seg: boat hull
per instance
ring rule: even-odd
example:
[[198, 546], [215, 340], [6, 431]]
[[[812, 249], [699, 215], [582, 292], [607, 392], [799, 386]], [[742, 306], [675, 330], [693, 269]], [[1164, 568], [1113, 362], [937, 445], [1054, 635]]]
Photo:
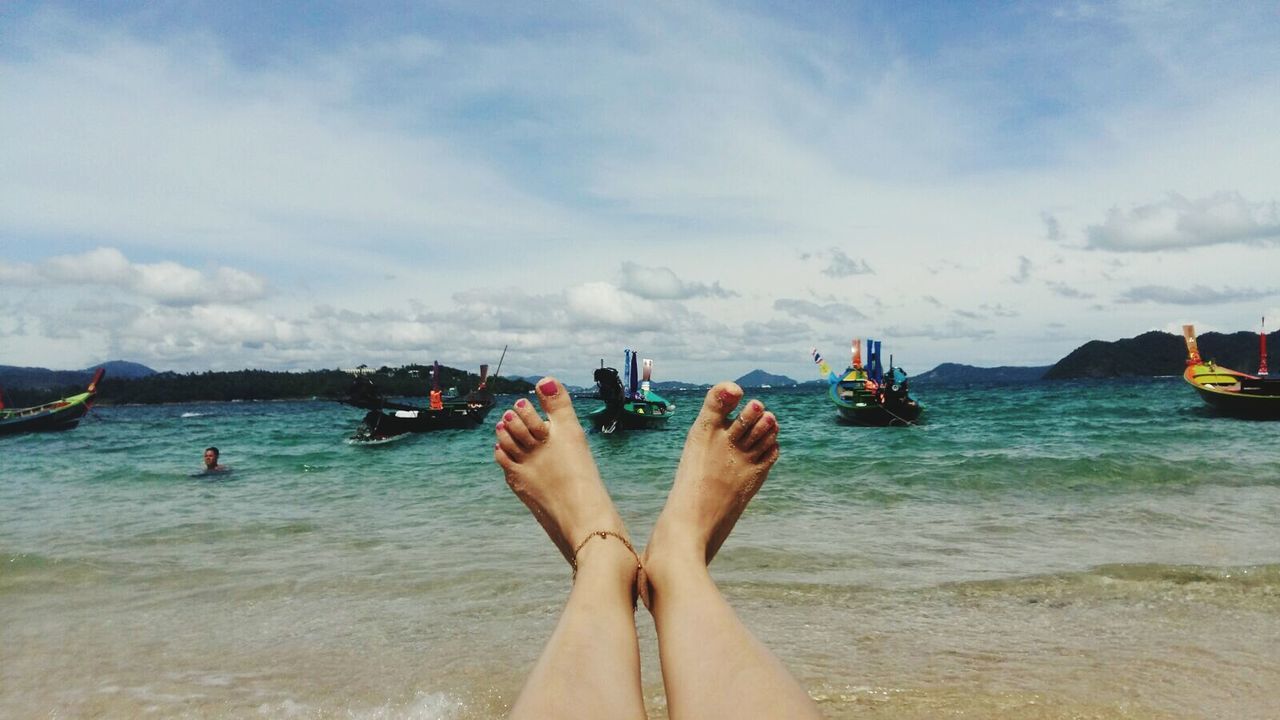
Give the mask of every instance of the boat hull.
[[924, 407], [909, 397], [905, 380], [882, 391], [870, 387], [864, 375], [851, 372], [846, 379], [830, 386], [829, 398], [837, 410], [837, 418], [842, 424], [879, 427], [918, 425]]
[[1237, 418], [1271, 420], [1280, 419], [1280, 378], [1276, 379], [1254, 376], [1225, 368], [1206, 364], [1195, 364], [1188, 366], [1183, 379], [1194, 388], [1203, 401], [1219, 414]]
[[443, 430], [453, 430], [472, 429], [482, 424], [492, 409], [492, 404], [484, 405], [446, 404], [444, 408], [435, 410], [430, 409], [398, 410], [387, 412], [375, 409], [367, 413], [351, 439], [362, 442], [379, 442], [410, 433], [422, 433]]
[[587, 419], [592, 431], [607, 433], [622, 430], [660, 429], [665, 427], [671, 414], [669, 405], [664, 402], [637, 401], [624, 403], [620, 406], [609, 404], [604, 405], [588, 413]]
[[924, 409], [915, 401], [904, 403], [882, 405], [874, 402], [847, 406], [842, 404], [837, 404], [837, 418], [843, 424], [874, 427], [904, 426], [918, 424]]
[[85, 393], [38, 407], [0, 411], [0, 435], [4, 435], [31, 432], [59, 432], [75, 428], [91, 407], [92, 393]]

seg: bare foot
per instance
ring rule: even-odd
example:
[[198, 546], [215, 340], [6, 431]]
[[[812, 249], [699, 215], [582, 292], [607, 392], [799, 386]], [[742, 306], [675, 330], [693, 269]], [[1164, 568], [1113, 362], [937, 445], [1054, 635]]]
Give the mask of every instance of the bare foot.
[[[622, 521], [601, 479], [567, 390], [553, 378], [545, 378], [537, 383], [537, 397], [548, 418], [545, 422], [527, 399], [518, 400], [512, 409], [505, 412], [496, 427], [495, 461], [504, 471], [508, 485], [532, 513], [567, 560], [573, 565], [575, 548], [594, 532], [609, 531], [629, 539]], [[619, 544], [616, 539], [605, 537], [585, 544], [582, 555], [589, 554], [587, 548], [605, 542]], [[634, 565], [634, 560], [624, 548], [622, 553]]]
[[661, 572], [665, 563], [696, 562], [704, 566], [710, 563], [749, 502], [762, 485], [779, 454], [777, 418], [757, 400], [751, 400], [732, 422], [728, 416], [742, 399], [742, 389], [734, 383], [724, 382], [709, 391], [689, 433], [666, 504], [655, 526], [642, 560], [648, 580], [641, 582], [640, 591], [649, 607], [648, 582]]

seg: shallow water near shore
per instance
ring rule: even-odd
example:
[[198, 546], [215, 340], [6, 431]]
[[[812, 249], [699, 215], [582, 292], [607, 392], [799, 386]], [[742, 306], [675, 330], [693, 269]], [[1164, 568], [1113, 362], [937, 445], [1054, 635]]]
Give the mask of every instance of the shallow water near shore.
[[[1280, 432], [1280, 424], [1213, 418], [1179, 379], [971, 387], [917, 387], [928, 423], [913, 428], [853, 428], [837, 425], [822, 394], [767, 390], [757, 393], [781, 418], [783, 457], [713, 564], [713, 573], [749, 627], [780, 656], [831, 718], [1280, 718]], [[491, 458], [492, 427], [437, 433], [374, 448], [346, 444], [361, 412], [325, 401], [98, 408], [73, 432], [0, 439], [0, 717], [399, 718], [466, 720], [504, 716], [555, 622], [569, 586], [569, 569], [506, 485]], [[701, 393], [671, 393], [678, 408], [669, 430], [590, 438], [603, 475], [633, 534], [642, 543], [660, 509]], [[642, 609], [638, 615], [649, 714], [666, 717], [652, 623]], [[229, 476], [193, 477], [207, 445], [219, 445]]]

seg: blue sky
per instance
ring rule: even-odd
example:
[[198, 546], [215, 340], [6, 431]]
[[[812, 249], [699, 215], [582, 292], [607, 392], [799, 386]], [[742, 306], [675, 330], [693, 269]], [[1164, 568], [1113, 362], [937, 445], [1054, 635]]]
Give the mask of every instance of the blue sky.
[[712, 381], [757, 368], [811, 378], [810, 346], [838, 362], [853, 337], [877, 337], [911, 373], [949, 361], [991, 366], [1049, 364], [1092, 338], [1113, 339], [1194, 322], [1202, 330], [1253, 329], [1263, 313], [1280, 320], [1280, 42], [1280, 10], [1265, 4], [1161, 3], [408, 3], [7, 3], [0, 7], [0, 356], [0, 364], [80, 367], [114, 357], [165, 369], [306, 368], [427, 362], [464, 366], [493, 361], [510, 344], [504, 374], [554, 374], [585, 385], [600, 358], [617, 363], [625, 345], [655, 359], [655, 378]]

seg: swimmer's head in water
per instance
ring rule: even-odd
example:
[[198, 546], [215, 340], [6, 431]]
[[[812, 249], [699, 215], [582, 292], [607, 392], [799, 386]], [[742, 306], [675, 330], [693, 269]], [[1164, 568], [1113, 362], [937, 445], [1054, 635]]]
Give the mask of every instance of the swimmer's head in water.
[[218, 466], [219, 450], [215, 447], [210, 446], [204, 452], [204, 462], [207, 469], [214, 469]]

